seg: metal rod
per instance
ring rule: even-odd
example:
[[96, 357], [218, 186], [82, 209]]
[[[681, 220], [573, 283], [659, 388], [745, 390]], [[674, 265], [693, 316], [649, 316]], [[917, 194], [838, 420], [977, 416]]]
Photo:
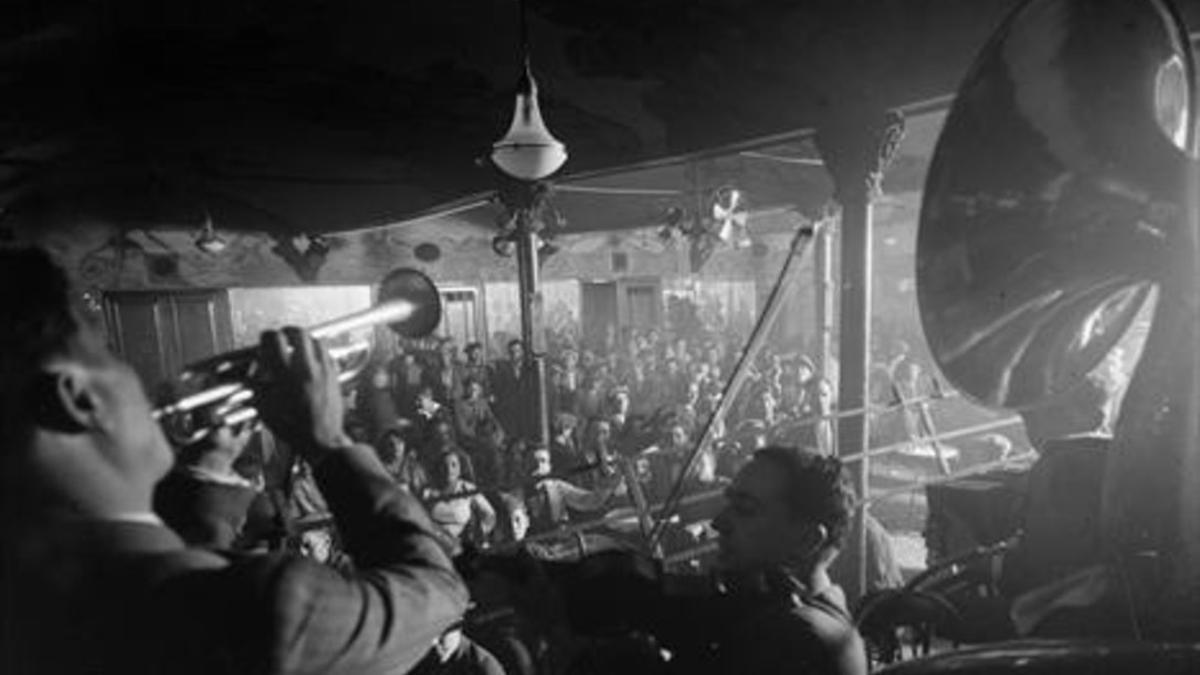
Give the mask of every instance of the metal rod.
[[926, 479], [918, 479], [904, 485], [875, 492], [864, 499], [859, 500], [859, 504], [870, 503], [898, 494], [914, 491], [927, 486], [946, 483], [1012, 465], [1025, 463], [1038, 455], [1034, 450], [1030, 449], [1025, 452], [1002, 459], [983, 463], [962, 471], [947, 475], [941, 475]]
[[[867, 175], [865, 171], [848, 184], [836, 186], [841, 207], [840, 233], [840, 328], [838, 337], [839, 379], [837, 387], [839, 409], [865, 406], [869, 368], [871, 294], [873, 263], [873, 210], [870, 193], [866, 183]], [[868, 416], [862, 415], [841, 419], [837, 431], [837, 449], [839, 453], [861, 453], [861, 460], [853, 472], [858, 494], [865, 495], [869, 489]], [[852, 599], [862, 597], [866, 590], [866, 520], [868, 516], [865, 503], [855, 514], [858, 538], [848, 552], [853, 572], [851, 586], [845, 590]]]
[[663, 559], [664, 564], [669, 565], [687, 561], [700, 556], [716, 551], [719, 545], [715, 542], [709, 541], [694, 547], [677, 552]]
[[314, 339], [322, 339], [354, 330], [360, 328], [370, 327], [381, 324], [395, 323], [410, 318], [417, 308], [413, 303], [407, 300], [399, 299], [384, 302], [374, 307], [323, 323], [313, 327], [308, 331]]
[[700, 453], [713, 439], [715, 421], [726, 416], [749, 372], [749, 367], [764, 343], [771, 327], [782, 308], [785, 287], [797, 261], [801, 258], [805, 246], [813, 237], [813, 227], [805, 226], [797, 230], [792, 240], [786, 259], [767, 300], [766, 306], [755, 325], [748, 343], [723, 391], [717, 408], [708, 419], [697, 443], [693, 446], [669, 494], [662, 517], [655, 524], [650, 536], [649, 550], [657, 549], [665, 529], [665, 522], [669, 519], [682, 495], [685, 479], [689, 476]]
[[246, 388], [243, 383], [229, 383], [210, 388], [182, 398], [177, 401], [153, 410], [154, 419], [158, 419], [166, 415], [184, 413], [203, 406], [211, 404], [226, 398]]
[[[153, 411], [153, 416], [156, 420], [168, 415], [185, 413], [204, 406], [219, 402], [224, 399], [247, 400], [237, 398], [246, 396], [250, 391], [249, 387], [244, 383], [238, 382], [231, 382], [218, 385], [184, 397], [174, 402], [158, 408]], [[350, 356], [370, 349], [370, 341], [360, 340], [349, 345], [331, 347], [327, 350], [335, 361], [339, 361]], [[234, 354], [240, 354], [243, 350], [239, 350]], [[331, 336], [336, 333], [326, 333]]]
[[[1012, 425], [1021, 422], [1020, 417], [1012, 417], [958, 429], [940, 434], [925, 440], [943, 440], [976, 434], [993, 429]], [[860, 461], [865, 457], [876, 457], [895, 453], [910, 445], [908, 440], [888, 445], [842, 456], [840, 458], [844, 464]]]

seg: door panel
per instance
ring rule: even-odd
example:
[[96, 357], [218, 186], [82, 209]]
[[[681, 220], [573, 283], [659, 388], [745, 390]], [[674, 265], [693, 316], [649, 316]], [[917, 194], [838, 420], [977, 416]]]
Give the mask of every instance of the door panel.
[[640, 328], [654, 327], [658, 324], [659, 308], [661, 294], [656, 286], [649, 285], [638, 285], [626, 287], [626, 306], [628, 313], [626, 324], [633, 327]]
[[439, 335], [452, 338], [456, 344], [461, 348], [472, 342], [480, 341], [477, 319], [478, 306], [476, 293], [474, 289], [443, 290], [441, 294], [442, 304], [442, 321], [438, 331]]
[[608, 325], [618, 325], [617, 282], [584, 282], [582, 286], [582, 306], [581, 313], [582, 339], [587, 346], [593, 349], [602, 349]]
[[112, 343], [116, 350], [135, 370], [141, 377], [148, 390], [167, 377], [168, 367], [166, 350], [160, 329], [158, 305], [154, 296], [149, 294], [121, 294], [121, 299], [116, 302], [106, 297], [106, 314], [109, 324], [108, 332]]
[[114, 292], [105, 294], [105, 313], [116, 350], [138, 372], [147, 390], [153, 396], [163, 384], [172, 381], [185, 364], [232, 349], [232, 335], [228, 297], [226, 291], [187, 291], [183, 292]]

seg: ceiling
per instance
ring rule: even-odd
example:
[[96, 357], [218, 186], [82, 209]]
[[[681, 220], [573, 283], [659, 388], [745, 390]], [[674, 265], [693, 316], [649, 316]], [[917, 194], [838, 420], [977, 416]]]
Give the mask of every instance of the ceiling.
[[[100, 217], [138, 227], [192, 225], [208, 214], [223, 228], [280, 232], [340, 231], [388, 224], [452, 206], [475, 204], [494, 179], [478, 161], [507, 127], [518, 66], [518, 14], [515, 0], [443, 0], [439, 2], [296, 0], [125, 0], [10, 0], [0, 38], [0, 199], [5, 219], [36, 224]], [[591, 229], [649, 224], [673, 202], [731, 181], [762, 181], [761, 204], [828, 191], [821, 167], [790, 160], [818, 157], [802, 132], [855, 107], [897, 106], [949, 94], [992, 29], [1016, 3], [1010, 0], [571, 0], [528, 0], [529, 29], [544, 118], [571, 153], [560, 181], [572, 228]], [[766, 148], [744, 143], [783, 134]], [[711, 152], [730, 143], [753, 152]], [[672, 161], [696, 153], [709, 158], [699, 162]], [[631, 194], [625, 187], [663, 192]]]

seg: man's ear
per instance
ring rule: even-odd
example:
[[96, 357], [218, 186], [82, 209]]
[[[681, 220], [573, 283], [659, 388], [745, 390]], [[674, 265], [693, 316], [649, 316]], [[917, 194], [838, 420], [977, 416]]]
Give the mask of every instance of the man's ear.
[[819, 538], [819, 542], [818, 546], [823, 547], [826, 545], [829, 540], [829, 530], [824, 524], [816, 524], [815, 530]]
[[829, 536], [828, 529], [823, 524], [815, 523], [812, 527], [808, 528], [804, 537], [804, 549], [811, 554], [820, 551], [827, 543]]
[[78, 433], [98, 425], [97, 399], [88, 384], [87, 374], [82, 368], [69, 364], [56, 367], [42, 374], [35, 411], [37, 424], [50, 430], [66, 433]]

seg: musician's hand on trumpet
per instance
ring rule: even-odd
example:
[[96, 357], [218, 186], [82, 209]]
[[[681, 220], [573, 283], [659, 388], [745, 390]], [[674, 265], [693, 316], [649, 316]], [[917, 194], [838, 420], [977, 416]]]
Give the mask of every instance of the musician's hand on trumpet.
[[338, 368], [330, 354], [306, 332], [294, 327], [288, 327], [280, 331], [265, 331], [260, 338], [260, 360], [262, 371], [252, 386], [256, 390], [255, 403], [260, 415], [269, 428], [311, 464], [315, 464], [332, 452], [353, 445], [344, 430], [344, 408]]
[[[153, 413], [177, 448], [201, 442], [215, 428], [226, 426], [237, 428], [258, 418], [260, 409], [271, 408], [267, 423], [286, 440], [298, 442], [303, 452], [322, 447], [337, 447], [350, 443], [341, 427], [344, 409], [338, 384], [352, 381], [370, 359], [371, 341], [362, 339], [327, 349], [314, 345], [314, 339], [335, 339], [361, 329], [385, 325], [400, 336], [421, 337], [433, 332], [441, 318], [440, 297], [434, 282], [418, 271], [402, 268], [393, 271], [381, 282], [376, 306], [317, 325], [302, 333], [298, 328], [264, 332], [260, 345], [219, 354], [188, 365], [179, 378], [186, 395], [162, 403]], [[303, 411], [298, 418], [294, 410]]]

